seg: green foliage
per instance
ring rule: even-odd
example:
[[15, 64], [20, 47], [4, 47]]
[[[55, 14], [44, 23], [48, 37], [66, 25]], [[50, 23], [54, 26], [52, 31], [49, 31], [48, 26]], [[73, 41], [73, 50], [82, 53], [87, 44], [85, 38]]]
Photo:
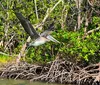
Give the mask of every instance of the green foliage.
[[0, 54], [0, 63], [6, 63], [12, 60], [12, 57], [5, 55]]
[[55, 32], [53, 33], [54, 37], [58, 39], [61, 43], [60, 44], [56, 44], [52, 42], [50, 43], [48, 43], [39, 47], [31, 48], [28, 50], [27, 57], [33, 59], [33, 61], [40, 61], [42, 62], [47, 61], [45, 62], [50, 61], [53, 59], [55, 59], [54, 56], [57, 57], [57, 53], [62, 54], [62, 56], [59, 56], [67, 59], [70, 58], [74, 63], [74, 60], [78, 61], [79, 59], [84, 58], [86, 61], [91, 62], [99, 62], [100, 60], [99, 54], [97, 55], [98, 50], [99, 52], [100, 46], [100, 42], [99, 35], [100, 37], [100, 32], [92, 33], [92, 34], [87, 36], [86, 39], [84, 39], [83, 41], [82, 36], [85, 35], [79, 32], [70, 32], [62, 30], [58, 30], [55, 35]]

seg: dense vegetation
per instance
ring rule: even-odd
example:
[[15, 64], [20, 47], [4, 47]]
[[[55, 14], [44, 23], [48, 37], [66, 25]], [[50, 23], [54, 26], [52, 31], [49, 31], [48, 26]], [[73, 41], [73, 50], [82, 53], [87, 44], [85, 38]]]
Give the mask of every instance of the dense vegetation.
[[100, 62], [100, 1], [98, 0], [0, 0], [0, 62], [6, 62], [7, 60], [16, 59], [17, 56], [20, 52], [22, 47], [26, 41], [28, 37], [28, 36], [24, 30], [16, 16], [15, 17], [14, 11], [17, 11], [22, 13], [33, 25], [36, 29], [37, 31], [42, 32], [42, 31], [47, 29], [50, 23], [55, 22], [55, 28], [53, 33], [52, 31], [52, 34], [55, 38], [61, 42], [60, 44], [51, 42], [45, 44], [38, 47], [32, 47], [28, 49], [28, 50], [24, 52], [25, 56], [26, 57], [22, 57], [22, 59], [28, 62], [40, 62], [45, 63], [49, 61], [51, 61], [57, 58], [65, 59], [72, 62], [76, 63], [81, 61], [85, 61], [89, 63], [95, 63]]

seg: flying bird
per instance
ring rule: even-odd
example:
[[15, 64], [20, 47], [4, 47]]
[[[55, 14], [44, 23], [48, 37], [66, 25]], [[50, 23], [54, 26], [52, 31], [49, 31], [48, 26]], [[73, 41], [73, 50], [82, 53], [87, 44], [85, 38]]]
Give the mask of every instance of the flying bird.
[[21, 13], [17, 12], [15, 12], [15, 14], [21, 23], [21, 24], [26, 32], [28, 34], [30, 34], [28, 35], [32, 38], [30, 39], [36, 39], [30, 43], [29, 42], [29, 46], [27, 47], [34, 46], [38, 46], [43, 44], [49, 41], [54, 41], [52, 42], [61, 43], [59, 41], [54, 38], [50, 35], [51, 32], [54, 27], [54, 23], [50, 24], [50, 25], [47, 30], [46, 30], [42, 33], [40, 34], [36, 32], [36, 31], [31, 24], [30, 21], [25, 18]]

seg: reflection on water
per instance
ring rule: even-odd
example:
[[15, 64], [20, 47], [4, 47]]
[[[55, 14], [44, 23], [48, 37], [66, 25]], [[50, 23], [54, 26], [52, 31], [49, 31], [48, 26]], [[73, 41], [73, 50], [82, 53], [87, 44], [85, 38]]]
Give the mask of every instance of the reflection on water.
[[[0, 85], [62, 85], [60, 84], [51, 84], [40, 82], [31, 82], [24, 80], [18, 80], [6, 79], [0, 79]], [[70, 84], [65, 84], [68, 85]]]

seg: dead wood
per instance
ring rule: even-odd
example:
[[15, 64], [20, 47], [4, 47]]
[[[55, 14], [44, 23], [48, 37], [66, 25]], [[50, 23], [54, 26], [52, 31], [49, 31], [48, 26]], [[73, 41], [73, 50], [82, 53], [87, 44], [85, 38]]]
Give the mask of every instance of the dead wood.
[[69, 62], [65, 60], [61, 60], [57, 59], [53, 61], [52, 62], [45, 65], [35, 65], [29, 64], [25, 62], [20, 62], [16, 67], [16, 64], [10, 64], [6, 65], [2, 68], [0, 68], [0, 76], [4, 78], [22, 79], [26, 79], [32, 81], [43, 81], [48, 82], [52, 83], [50, 82], [65, 83], [75, 83], [79, 85], [83, 85], [87, 84], [91, 85], [95, 85], [95, 83], [100, 82], [100, 63], [98, 64], [93, 64], [86, 67], [82, 68], [73, 63]]

